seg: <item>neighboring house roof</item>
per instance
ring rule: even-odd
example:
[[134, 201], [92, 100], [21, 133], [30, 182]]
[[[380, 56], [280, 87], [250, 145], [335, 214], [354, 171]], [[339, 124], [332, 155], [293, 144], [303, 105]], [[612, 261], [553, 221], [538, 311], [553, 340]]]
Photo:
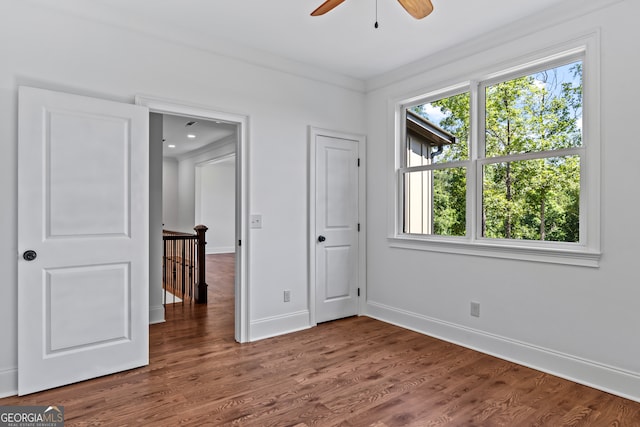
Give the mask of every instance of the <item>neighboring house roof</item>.
[[456, 143], [456, 137], [452, 134], [441, 128], [427, 119], [412, 111], [407, 109], [406, 112], [406, 125], [407, 133], [424, 140], [429, 144], [433, 146], [442, 146]]

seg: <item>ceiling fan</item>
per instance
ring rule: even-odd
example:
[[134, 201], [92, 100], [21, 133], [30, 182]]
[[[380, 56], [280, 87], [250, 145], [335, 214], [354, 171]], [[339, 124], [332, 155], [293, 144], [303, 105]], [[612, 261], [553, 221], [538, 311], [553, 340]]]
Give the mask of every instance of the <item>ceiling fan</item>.
[[[430, 0], [397, 0], [407, 12], [416, 19], [421, 19], [429, 15], [433, 10], [433, 6]], [[327, 0], [311, 13], [311, 16], [317, 16], [322, 15], [330, 11], [345, 1], [346, 0]]]

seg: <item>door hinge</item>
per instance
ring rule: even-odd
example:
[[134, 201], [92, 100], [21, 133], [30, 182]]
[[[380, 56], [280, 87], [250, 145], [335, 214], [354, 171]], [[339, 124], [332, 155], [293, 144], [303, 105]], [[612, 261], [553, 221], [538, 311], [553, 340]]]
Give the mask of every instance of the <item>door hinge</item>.
[[238, 240], [238, 246], [241, 246], [241, 240]]
[[360, 288], [357, 288], [357, 295], [359, 298], [360, 294]]
[[359, 222], [357, 225], [357, 231], [360, 232], [361, 228], [361, 226]]
[[360, 158], [358, 158], [357, 161], [357, 166], [360, 167]]

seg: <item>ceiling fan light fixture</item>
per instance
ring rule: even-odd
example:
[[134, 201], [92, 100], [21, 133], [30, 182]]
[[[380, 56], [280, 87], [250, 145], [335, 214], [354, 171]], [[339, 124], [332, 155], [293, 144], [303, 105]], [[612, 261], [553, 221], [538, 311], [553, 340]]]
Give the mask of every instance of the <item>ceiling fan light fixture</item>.
[[[407, 12], [416, 19], [421, 19], [429, 15], [433, 10], [433, 6], [430, 0], [397, 0]], [[345, 1], [346, 0], [327, 0], [323, 3], [311, 13], [311, 16], [320, 16], [330, 11]]]

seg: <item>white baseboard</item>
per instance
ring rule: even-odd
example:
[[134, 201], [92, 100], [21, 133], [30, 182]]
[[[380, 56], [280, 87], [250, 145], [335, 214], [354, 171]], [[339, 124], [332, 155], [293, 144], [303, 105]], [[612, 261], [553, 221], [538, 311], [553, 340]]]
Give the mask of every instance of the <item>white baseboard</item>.
[[15, 369], [11, 369], [0, 371], [0, 398], [8, 397], [17, 395], [18, 383], [18, 371], [16, 367]]
[[231, 246], [232, 247], [207, 247], [206, 250], [206, 254], [218, 254], [235, 253], [235, 247]]
[[447, 322], [373, 302], [367, 301], [365, 315], [389, 323], [468, 348], [563, 378], [581, 384], [632, 400], [640, 402], [640, 373], [632, 372], [541, 347], [503, 337], [460, 325]]
[[149, 312], [149, 324], [154, 324], [161, 323], [165, 322], [165, 316], [164, 307], [165, 306], [161, 305], [160, 306], [156, 306], [150, 307]]
[[283, 315], [255, 320], [250, 323], [250, 341], [255, 341], [302, 330], [310, 328], [309, 317], [309, 310], [304, 310], [298, 312], [290, 313]]
[[[17, 395], [18, 372], [17, 368], [0, 371], [0, 398]], [[151, 307], [149, 313], [149, 324], [161, 323], [165, 321], [164, 314], [164, 307], [162, 306]]]

